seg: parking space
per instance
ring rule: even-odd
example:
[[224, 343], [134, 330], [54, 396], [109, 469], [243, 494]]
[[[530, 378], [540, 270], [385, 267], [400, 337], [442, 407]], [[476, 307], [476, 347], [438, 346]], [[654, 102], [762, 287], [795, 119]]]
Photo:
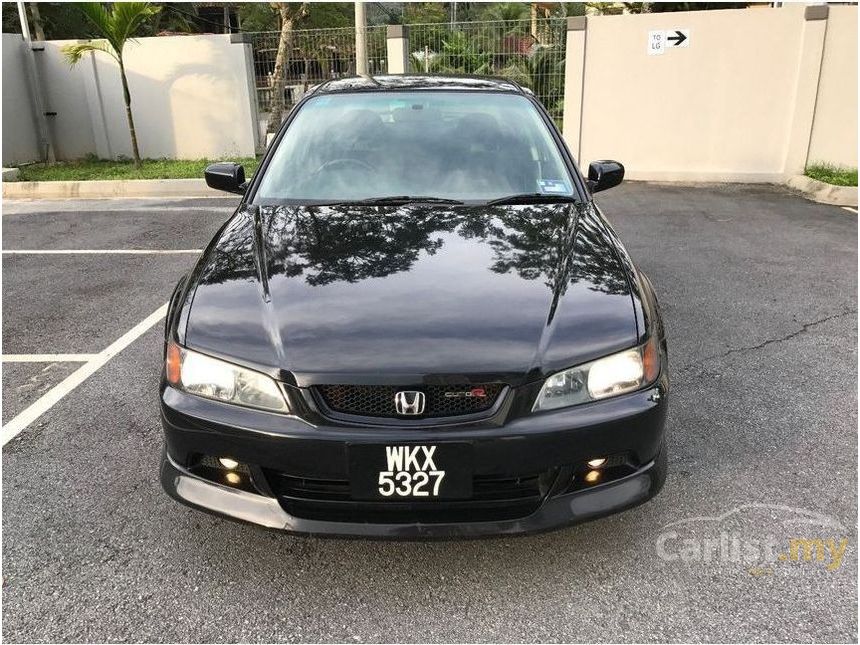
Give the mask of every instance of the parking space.
[[5, 250], [19, 249], [33, 250], [93, 249], [175, 250], [193, 249], [208, 241], [206, 234], [222, 222], [239, 200], [230, 198], [211, 198], [192, 200], [177, 199], [164, 201], [148, 200], [110, 200], [19, 202], [5, 206], [10, 211], [4, 215], [3, 245]]
[[[157, 321], [140, 327], [165, 303], [176, 280], [194, 262], [195, 254], [10, 254], [16, 250], [192, 250], [202, 248], [231, 211], [236, 199], [3, 204], [3, 353], [16, 362], [3, 362], [3, 424], [7, 423], [87, 363], [59, 360], [25, 363], [20, 355], [99, 354], [100, 365], [3, 447], [3, 639], [8, 642], [52, 640], [147, 641], [546, 641], [761, 640], [852, 641], [857, 633], [856, 363], [857, 215], [836, 207], [817, 205], [776, 187], [728, 185], [688, 186], [630, 183], [601, 195], [600, 204], [634, 258], [655, 283], [668, 326], [672, 385], [668, 440], [670, 472], [664, 492], [648, 504], [615, 516], [560, 531], [525, 538], [425, 543], [375, 542], [293, 537], [215, 518], [180, 506], [163, 495], [157, 477], [161, 438], [157, 402], [162, 330]], [[665, 559], [656, 546], [665, 526], [682, 518], [715, 517], [750, 503], [804, 510], [835, 518], [847, 543], [841, 566], [829, 571], [804, 561], [759, 573], [737, 562]], [[133, 330], [121, 352], [106, 357], [103, 350]]]
[[37, 362], [7, 362], [3, 364], [2, 423], [6, 423], [67, 377], [79, 367], [83, 361], [70, 361], [58, 362], [45, 360]]

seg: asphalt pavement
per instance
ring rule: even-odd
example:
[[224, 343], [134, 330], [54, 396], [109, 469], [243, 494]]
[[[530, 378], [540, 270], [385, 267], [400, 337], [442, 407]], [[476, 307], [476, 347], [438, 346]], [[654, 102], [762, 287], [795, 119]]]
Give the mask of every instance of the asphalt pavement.
[[[80, 641], [705, 641], [857, 641], [857, 215], [842, 208], [815, 204], [776, 186], [676, 185], [630, 182], [597, 197], [636, 262], [657, 288], [668, 329], [672, 387], [668, 427], [669, 475], [663, 492], [651, 502], [621, 514], [555, 532], [528, 537], [447, 542], [389, 542], [295, 537], [217, 518], [176, 504], [163, 493], [157, 479], [161, 442], [157, 400], [162, 324], [144, 326], [234, 207], [237, 199], [49, 201], [3, 203], [3, 424], [13, 420], [96, 356], [102, 366], [5, 443], [2, 453], [2, 635], [5, 642]], [[780, 555], [771, 560], [755, 555], [735, 558], [729, 544], [755, 545], [775, 537]], [[791, 538], [820, 539], [823, 550], [806, 559], [789, 547]], [[129, 342], [115, 355], [104, 350], [123, 337]]]

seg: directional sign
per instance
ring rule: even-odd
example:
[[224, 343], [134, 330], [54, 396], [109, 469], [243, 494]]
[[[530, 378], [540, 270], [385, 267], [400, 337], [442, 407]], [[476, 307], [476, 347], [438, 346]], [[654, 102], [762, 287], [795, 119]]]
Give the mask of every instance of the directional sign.
[[689, 29], [675, 29], [667, 31], [667, 46], [671, 48], [682, 47], [689, 47]]
[[648, 38], [647, 53], [650, 55], [662, 55], [667, 49], [684, 48], [689, 47], [689, 29], [670, 29], [668, 30], [653, 30], [648, 32]]
[[648, 31], [648, 55], [661, 55], [665, 52], [666, 32], [664, 31], [661, 30], [657, 31]]

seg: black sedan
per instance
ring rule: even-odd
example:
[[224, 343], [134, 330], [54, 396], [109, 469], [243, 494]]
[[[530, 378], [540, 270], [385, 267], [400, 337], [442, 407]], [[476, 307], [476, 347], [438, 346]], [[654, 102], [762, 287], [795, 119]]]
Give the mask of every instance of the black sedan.
[[667, 411], [668, 375], [664, 327], [651, 283], [636, 267], [590, 195], [620, 183], [624, 169], [615, 161], [594, 162], [583, 179], [552, 120], [531, 93], [510, 81], [482, 78], [388, 76], [333, 80], [310, 91], [292, 111], [250, 182], [237, 164], [215, 164], [205, 171], [209, 186], [243, 195], [240, 205], [171, 296], [165, 336], [165, 366], [160, 391], [165, 443], [160, 482], [179, 502], [228, 517], [298, 533], [398, 537], [476, 536], [541, 531], [615, 512], [646, 501], [659, 491], [665, 479], [664, 423]]

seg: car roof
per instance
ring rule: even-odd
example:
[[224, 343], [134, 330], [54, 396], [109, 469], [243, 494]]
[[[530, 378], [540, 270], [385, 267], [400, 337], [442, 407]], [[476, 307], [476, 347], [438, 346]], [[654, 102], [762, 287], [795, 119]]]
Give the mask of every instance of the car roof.
[[331, 80], [321, 84], [313, 90], [312, 94], [329, 94], [362, 91], [373, 91], [378, 92], [408, 90], [456, 90], [504, 92], [520, 94], [525, 93], [523, 88], [511, 80], [494, 77], [484, 76], [410, 75], [403, 75], [383, 75], [373, 76], [365, 75]]

